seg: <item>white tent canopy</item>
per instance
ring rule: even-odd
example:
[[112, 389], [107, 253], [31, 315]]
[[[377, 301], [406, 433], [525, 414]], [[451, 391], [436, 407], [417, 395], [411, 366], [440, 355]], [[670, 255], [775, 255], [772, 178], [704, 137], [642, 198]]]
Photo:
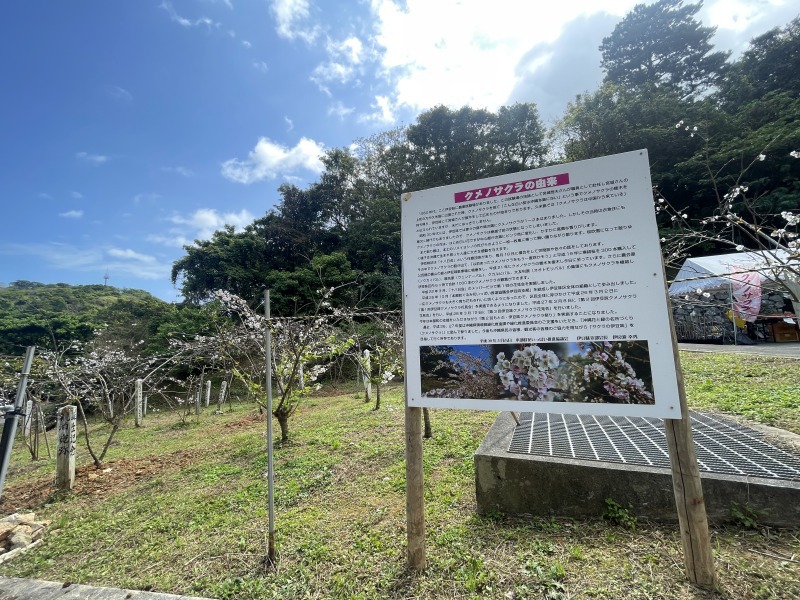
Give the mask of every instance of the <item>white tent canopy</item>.
[[766, 282], [774, 282], [774, 278], [771, 274], [770, 265], [777, 263], [776, 257], [785, 261], [788, 255], [782, 251], [776, 251], [773, 256], [765, 255], [761, 253], [747, 252], [692, 258], [687, 258], [669, 288], [669, 296], [675, 296], [686, 295], [701, 290], [718, 289], [730, 285], [730, 276], [733, 272], [735, 267], [743, 268], [747, 270], [758, 270], [762, 286]]

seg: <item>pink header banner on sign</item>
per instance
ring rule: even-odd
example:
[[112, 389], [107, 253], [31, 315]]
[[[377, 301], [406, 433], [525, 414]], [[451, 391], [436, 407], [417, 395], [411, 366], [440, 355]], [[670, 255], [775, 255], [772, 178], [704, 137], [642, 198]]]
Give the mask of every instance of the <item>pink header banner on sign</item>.
[[549, 188], [567, 185], [569, 184], [569, 173], [563, 173], [534, 179], [530, 179], [517, 182], [481, 188], [455, 193], [454, 196], [455, 203], [459, 203], [488, 198], [494, 198], [529, 191], [534, 191]]

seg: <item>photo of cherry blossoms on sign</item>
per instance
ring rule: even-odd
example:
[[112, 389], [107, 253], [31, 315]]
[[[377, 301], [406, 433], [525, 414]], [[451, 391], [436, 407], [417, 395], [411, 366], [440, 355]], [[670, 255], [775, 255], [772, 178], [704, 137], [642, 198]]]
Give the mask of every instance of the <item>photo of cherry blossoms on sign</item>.
[[620, 341], [599, 340], [557, 343], [428, 346], [420, 347], [422, 396], [432, 398], [500, 399], [507, 400], [651, 405], [655, 403], [648, 343], [642, 340]]

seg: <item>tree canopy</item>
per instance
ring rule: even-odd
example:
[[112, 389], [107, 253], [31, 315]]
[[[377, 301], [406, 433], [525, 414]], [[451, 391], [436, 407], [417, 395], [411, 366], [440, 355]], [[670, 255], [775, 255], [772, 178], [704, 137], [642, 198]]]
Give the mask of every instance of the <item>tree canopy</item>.
[[711, 40], [716, 28], [704, 27], [695, 17], [703, 3], [685, 4], [683, 0], [660, 0], [650, 5], [639, 4], [617, 25], [611, 35], [605, 38], [600, 47], [603, 56], [602, 67], [606, 74], [606, 81], [631, 88], [647, 86], [661, 87], [681, 93], [684, 97], [693, 97], [713, 87], [725, 72], [728, 52], [713, 51]]

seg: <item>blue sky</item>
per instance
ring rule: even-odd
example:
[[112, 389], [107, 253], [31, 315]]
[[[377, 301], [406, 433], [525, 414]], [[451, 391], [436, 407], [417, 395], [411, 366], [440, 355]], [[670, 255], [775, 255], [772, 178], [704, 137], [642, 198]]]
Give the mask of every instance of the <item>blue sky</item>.
[[[560, 116], [574, 94], [595, 89], [601, 78], [598, 44], [636, 3], [628, 0], [566, 0], [557, 4], [524, 0], [350, 0], [27, 0], [3, 3], [0, 34], [2, 92], [0, 96], [0, 190], [4, 225], [0, 245], [0, 284], [20, 280], [74, 284], [103, 283], [106, 272], [111, 286], [144, 289], [166, 300], [180, 299], [168, 278], [172, 263], [183, 255], [182, 245], [208, 238], [226, 223], [240, 228], [269, 210], [278, 200], [277, 188], [286, 181], [305, 186], [319, 177], [319, 156], [325, 149], [347, 146], [360, 137], [413, 122], [418, 113], [439, 104], [493, 109], [518, 101], [536, 101], [547, 125]], [[700, 16], [705, 25], [717, 25], [716, 47], [740, 52], [754, 35], [786, 23], [800, 12], [791, 0], [707, 0]]]

